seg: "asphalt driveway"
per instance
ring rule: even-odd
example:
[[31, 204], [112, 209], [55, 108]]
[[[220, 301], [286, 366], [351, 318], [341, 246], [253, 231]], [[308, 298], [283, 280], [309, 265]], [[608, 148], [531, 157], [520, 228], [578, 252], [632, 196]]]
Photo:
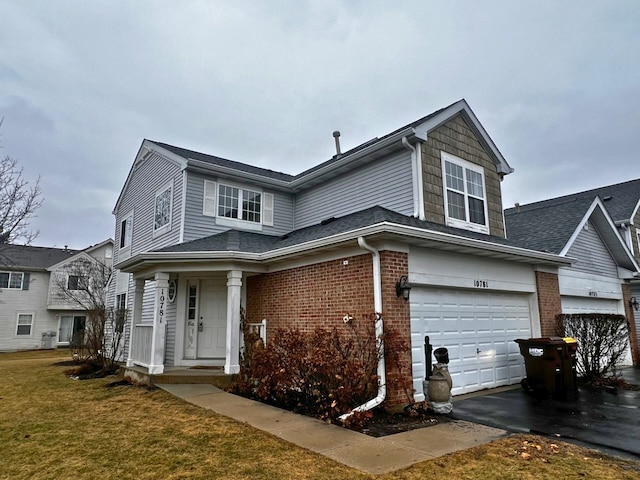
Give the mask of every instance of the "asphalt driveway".
[[[575, 398], [567, 401], [533, 398], [519, 388], [497, 393], [492, 392], [471, 398], [454, 399], [454, 409], [451, 417], [503, 429], [516, 433], [533, 433], [575, 442], [612, 454], [631, 455], [640, 458], [640, 391], [617, 390], [614, 394], [601, 389], [580, 388]], [[625, 381], [640, 386], [640, 368], [627, 368], [622, 371]]]

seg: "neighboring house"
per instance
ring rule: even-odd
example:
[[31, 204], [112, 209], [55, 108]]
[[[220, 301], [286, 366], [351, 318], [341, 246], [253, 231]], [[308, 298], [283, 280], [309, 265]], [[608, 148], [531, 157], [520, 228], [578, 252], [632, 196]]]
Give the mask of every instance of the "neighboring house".
[[[526, 373], [515, 339], [542, 335], [541, 325], [549, 324], [560, 310], [557, 270], [572, 261], [557, 254], [523, 249], [505, 238], [500, 183], [512, 170], [464, 99], [384, 136], [369, 141], [295, 176], [147, 140], [143, 141], [113, 212], [116, 218], [115, 279], [109, 292], [110, 304], [129, 308], [133, 321], [127, 328], [127, 365], [144, 367], [151, 374], [161, 373], [169, 366], [221, 365], [228, 374], [239, 372], [241, 308], [253, 324], [266, 320], [266, 339], [271, 339], [278, 328], [296, 327], [304, 330], [341, 325], [347, 314], [359, 320], [382, 311], [386, 327], [396, 328], [412, 347], [404, 361], [415, 389], [414, 400], [423, 400], [422, 382], [425, 373], [424, 338], [428, 334], [434, 347], [448, 347], [454, 395], [519, 382]], [[406, 279], [411, 285], [409, 302], [396, 294]], [[387, 391], [390, 404], [403, 402], [403, 393]]]
[[571, 268], [560, 268], [560, 288], [562, 299], [562, 312], [567, 313], [598, 312], [624, 314], [630, 321], [630, 340], [634, 363], [640, 362], [637, 337], [640, 319], [636, 302], [640, 302], [640, 274], [637, 269], [640, 262], [640, 179], [638, 179], [525, 205], [518, 205], [505, 211], [508, 238], [517, 244], [527, 248], [555, 253], [576, 260]]
[[113, 242], [111, 239], [83, 250], [76, 250], [3, 244], [0, 248], [0, 307], [0, 351], [45, 348], [68, 346], [74, 332], [83, 329], [87, 314], [77, 305], [64, 302], [59, 292], [60, 284], [73, 289], [79, 280], [77, 276], [69, 275], [71, 265], [79, 261], [103, 262], [112, 266], [113, 252]]

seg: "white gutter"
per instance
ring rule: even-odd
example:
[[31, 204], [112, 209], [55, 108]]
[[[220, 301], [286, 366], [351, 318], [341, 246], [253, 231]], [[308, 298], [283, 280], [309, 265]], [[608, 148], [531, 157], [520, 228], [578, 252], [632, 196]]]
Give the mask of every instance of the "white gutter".
[[374, 307], [376, 317], [375, 330], [377, 351], [379, 355], [377, 370], [377, 374], [379, 378], [378, 396], [355, 408], [350, 412], [337, 417], [343, 422], [355, 412], [367, 411], [381, 404], [386, 399], [386, 373], [384, 353], [383, 332], [382, 303], [381, 268], [379, 252], [365, 241], [364, 237], [360, 236], [357, 241], [360, 247], [372, 253], [373, 267]]

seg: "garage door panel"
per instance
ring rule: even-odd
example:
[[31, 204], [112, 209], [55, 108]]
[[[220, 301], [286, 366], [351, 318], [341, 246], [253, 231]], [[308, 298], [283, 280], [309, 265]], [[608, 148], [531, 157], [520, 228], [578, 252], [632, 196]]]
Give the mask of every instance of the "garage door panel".
[[453, 394], [461, 394], [495, 386], [517, 383], [524, 377], [524, 365], [515, 338], [530, 338], [529, 298], [525, 295], [481, 291], [455, 290], [420, 287], [414, 287], [411, 293], [412, 339], [419, 343], [419, 348], [413, 348], [414, 383], [417, 393], [416, 398], [421, 400], [422, 382], [424, 375], [424, 336], [428, 335], [434, 348], [445, 347], [449, 352], [449, 370], [454, 381]]

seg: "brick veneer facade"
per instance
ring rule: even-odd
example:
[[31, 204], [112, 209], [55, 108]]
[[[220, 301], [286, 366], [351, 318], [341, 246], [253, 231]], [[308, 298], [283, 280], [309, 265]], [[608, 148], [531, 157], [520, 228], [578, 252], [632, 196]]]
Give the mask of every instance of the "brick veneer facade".
[[557, 335], [556, 322], [556, 316], [562, 312], [561, 301], [558, 277], [555, 273], [536, 271], [536, 287], [538, 298], [538, 305], [540, 318], [541, 336], [545, 337]]
[[[247, 317], [252, 323], [267, 318], [267, 339], [272, 338], [276, 329], [295, 328], [309, 333], [318, 327], [330, 328], [335, 327], [344, 328], [343, 317], [348, 313], [358, 322], [371, 318], [374, 311], [373, 276], [373, 262], [371, 254], [363, 254], [247, 278]], [[408, 259], [406, 253], [386, 251], [380, 251], [384, 325], [396, 329], [410, 347], [410, 318], [408, 302], [396, 296], [395, 284], [399, 277], [408, 273]], [[411, 386], [411, 354], [410, 349], [402, 358], [402, 374], [387, 367], [387, 406], [410, 403], [405, 391], [394, 386], [396, 380], [407, 375]]]
[[640, 353], [638, 347], [638, 339], [635, 318], [636, 313], [630, 305], [629, 303], [632, 296], [631, 289], [629, 284], [622, 284], [623, 302], [625, 310], [625, 315], [628, 321], [630, 342], [633, 364], [638, 366], [640, 363]]

